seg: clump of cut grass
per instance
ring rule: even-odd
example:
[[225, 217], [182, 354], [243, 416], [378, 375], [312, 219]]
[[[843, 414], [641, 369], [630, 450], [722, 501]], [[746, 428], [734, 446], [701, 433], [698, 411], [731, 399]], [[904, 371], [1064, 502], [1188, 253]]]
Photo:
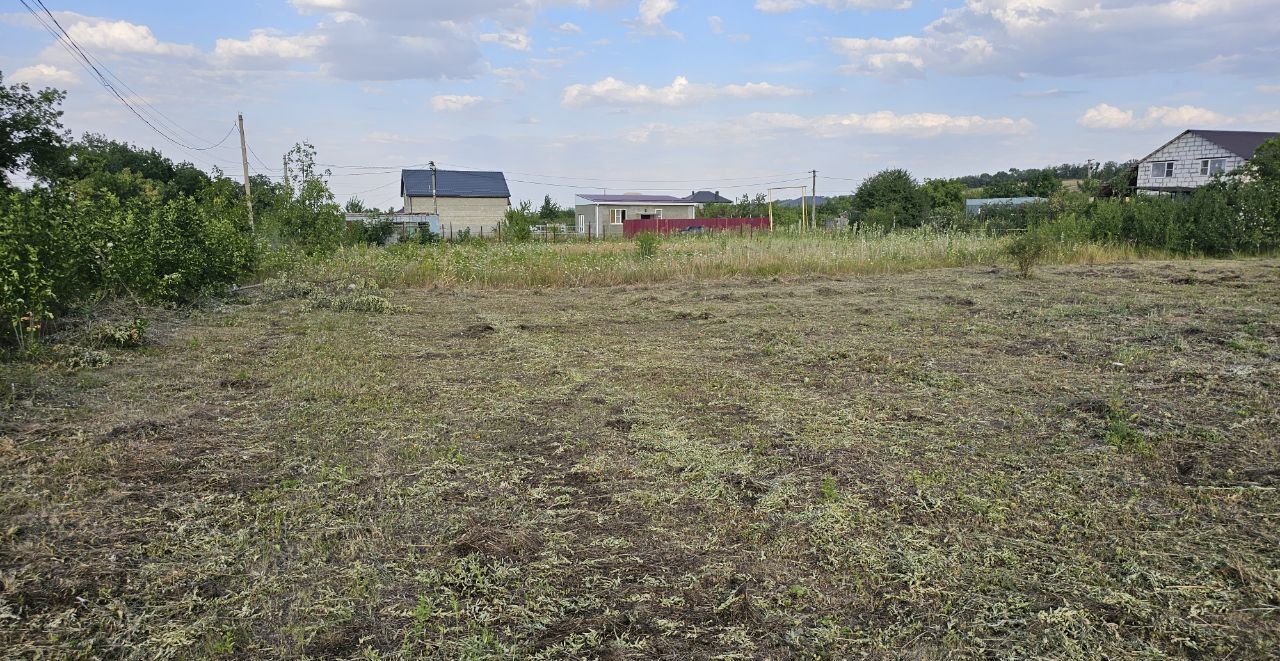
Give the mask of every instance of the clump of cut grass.
[[136, 348], [143, 345], [145, 338], [145, 332], [149, 324], [146, 319], [136, 318], [131, 321], [123, 323], [105, 323], [92, 328], [89, 333], [89, 340], [97, 346], [121, 348]]

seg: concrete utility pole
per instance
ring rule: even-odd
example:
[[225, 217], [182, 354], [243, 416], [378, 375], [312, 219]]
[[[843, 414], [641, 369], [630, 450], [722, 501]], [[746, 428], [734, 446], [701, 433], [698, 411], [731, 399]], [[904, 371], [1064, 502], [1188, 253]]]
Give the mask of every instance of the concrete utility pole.
[[244, 189], [250, 225], [252, 231], [254, 228], [254, 221], [253, 208], [249, 175], [249, 166], [247, 158], [247, 145], [245, 136], [243, 115], [238, 113], [238, 126], [240, 138], [240, 143], [242, 155], [242, 162], [244, 182]]
[[811, 197], [814, 229], [818, 229], [817, 222], [817, 212], [816, 191], [816, 176], [817, 172], [816, 169], [811, 171], [812, 177]]
[[291, 182], [289, 178], [288, 163], [288, 153], [282, 156], [282, 162], [283, 182], [286, 192], [291, 200], [293, 194]]
[[437, 177], [437, 168], [435, 162], [430, 160], [429, 164], [432, 174], [432, 188], [433, 208], [433, 212], [438, 218]]

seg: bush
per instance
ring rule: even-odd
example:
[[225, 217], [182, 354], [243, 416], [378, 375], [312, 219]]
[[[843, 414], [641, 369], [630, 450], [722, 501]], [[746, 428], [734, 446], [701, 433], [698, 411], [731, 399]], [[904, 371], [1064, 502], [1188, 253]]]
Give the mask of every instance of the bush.
[[10, 327], [9, 341], [23, 348], [36, 338], [44, 322], [81, 303], [106, 295], [127, 294], [151, 303], [168, 304], [186, 302], [231, 283], [252, 271], [258, 255], [258, 246], [249, 231], [245, 209], [234, 200], [216, 198], [199, 201], [182, 195], [166, 200], [141, 195], [122, 204], [111, 194], [93, 196], [39, 188], [0, 196], [0, 312]]
[[642, 259], [649, 259], [656, 256], [660, 242], [659, 236], [653, 232], [643, 232], [636, 235], [637, 254]]
[[1030, 277], [1033, 268], [1043, 260], [1049, 250], [1049, 243], [1043, 233], [1032, 231], [1024, 231], [1012, 240], [1005, 248], [1005, 254], [1012, 258], [1022, 277]]

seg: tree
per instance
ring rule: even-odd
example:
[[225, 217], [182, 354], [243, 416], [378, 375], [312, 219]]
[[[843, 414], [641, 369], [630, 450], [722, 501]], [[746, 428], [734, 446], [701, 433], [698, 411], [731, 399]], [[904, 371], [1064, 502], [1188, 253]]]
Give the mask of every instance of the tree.
[[361, 199], [355, 196], [351, 196], [344, 205], [344, 211], [348, 213], [362, 213], [370, 210], [365, 205]]
[[1024, 191], [1025, 195], [1046, 198], [1051, 197], [1063, 188], [1063, 184], [1051, 168], [1033, 171], [1025, 180]]
[[925, 182], [922, 187], [929, 200], [930, 209], [935, 211], [947, 209], [963, 210], [965, 202], [965, 192], [967, 188], [964, 183], [957, 180], [939, 179], [930, 179]]
[[1023, 196], [1025, 192], [1025, 188], [1022, 183], [1012, 179], [1002, 179], [993, 181], [983, 186], [983, 196], [989, 198], [1000, 198], [1019, 197]]
[[323, 253], [335, 249], [343, 238], [344, 219], [327, 184], [328, 170], [317, 172], [315, 166], [315, 147], [308, 142], [297, 143], [286, 155], [289, 173], [283, 197], [284, 201], [276, 206], [268, 216], [278, 237], [311, 253]]
[[6, 87], [3, 83], [3, 73], [0, 71], [0, 190], [11, 188], [10, 174], [23, 169], [39, 179], [49, 180], [53, 178], [60, 164], [66, 161], [64, 149], [68, 135], [60, 123], [63, 113], [59, 108], [66, 93], [49, 87], [34, 93], [26, 83]]
[[539, 210], [538, 216], [544, 223], [555, 220], [561, 215], [562, 211], [561, 207], [551, 199], [549, 195], [544, 195], [544, 201]]
[[922, 190], [910, 173], [902, 169], [888, 169], [874, 175], [861, 184], [855, 193], [853, 203], [854, 210], [862, 214], [877, 210], [876, 218], [889, 217], [891, 226], [919, 226], [923, 221], [929, 208], [928, 194]]

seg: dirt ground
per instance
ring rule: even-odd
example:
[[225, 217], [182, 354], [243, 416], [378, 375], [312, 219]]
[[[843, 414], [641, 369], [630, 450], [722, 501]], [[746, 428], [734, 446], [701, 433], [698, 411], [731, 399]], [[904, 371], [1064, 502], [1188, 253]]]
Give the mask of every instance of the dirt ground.
[[145, 348], [114, 351], [110, 367], [72, 372], [54, 365], [4, 364], [0, 439], [0, 655], [65, 657], [664, 658], [1274, 658], [1280, 651], [1280, 260], [1170, 262], [1046, 268], [1029, 281], [1000, 268], [945, 269], [904, 275], [523, 291], [382, 291], [397, 309], [387, 314], [312, 309], [303, 299], [252, 297], [201, 312], [157, 319]]

